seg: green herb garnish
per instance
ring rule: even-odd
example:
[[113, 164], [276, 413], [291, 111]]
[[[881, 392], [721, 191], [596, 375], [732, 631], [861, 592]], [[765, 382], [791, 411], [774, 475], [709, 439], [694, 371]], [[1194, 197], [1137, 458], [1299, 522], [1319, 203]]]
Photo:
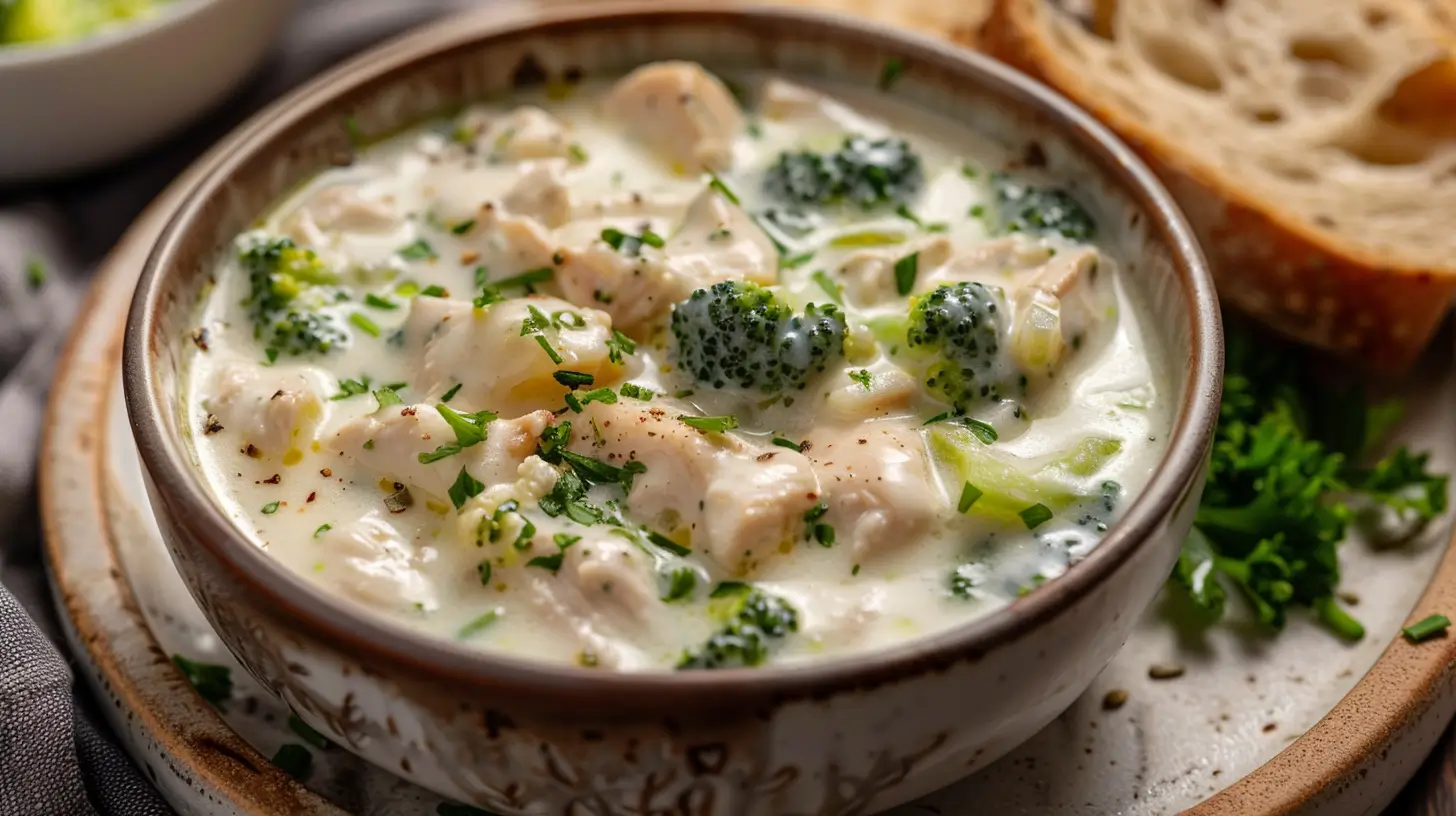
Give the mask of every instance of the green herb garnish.
[[422, 238], [396, 250], [399, 256], [407, 260], [433, 260], [439, 257], [429, 242]]
[[915, 252], [896, 261], [893, 270], [897, 293], [902, 296], [908, 296], [914, 289], [918, 272], [918, 260], [919, 252]]
[[737, 418], [732, 415], [702, 417], [683, 415], [679, 415], [678, 419], [685, 424], [698, 430], [706, 432], [726, 432], [739, 426]]
[[1404, 635], [1411, 643], [1418, 643], [1445, 633], [1451, 625], [1451, 621], [1444, 615], [1434, 614], [1401, 630]]

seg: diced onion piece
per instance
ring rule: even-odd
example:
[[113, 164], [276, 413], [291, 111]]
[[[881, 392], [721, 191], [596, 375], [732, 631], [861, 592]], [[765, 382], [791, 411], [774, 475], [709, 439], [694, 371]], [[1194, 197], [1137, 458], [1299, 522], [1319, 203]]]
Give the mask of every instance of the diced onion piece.
[[1013, 328], [1011, 340], [1013, 358], [1023, 370], [1037, 372], [1048, 370], [1059, 363], [1065, 351], [1065, 341], [1062, 329], [1060, 301], [1056, 296], [1038, 289], [1031, 289], [1026, 291]]

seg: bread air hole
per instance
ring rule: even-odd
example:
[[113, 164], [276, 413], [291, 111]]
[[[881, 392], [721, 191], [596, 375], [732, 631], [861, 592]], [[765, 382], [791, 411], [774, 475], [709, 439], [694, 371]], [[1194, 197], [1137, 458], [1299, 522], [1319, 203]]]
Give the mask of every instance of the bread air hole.
[[1150, 65], [1168, 77], [1182, 84], [1213, 93], [1221, 91], [1222, 81], [1212, 62], [1204, 55], [1196, 50], [1186, 41], [1177, 41], [1160, 34], [1141, 37], [1141, 50]]
[[1317, 105], [1345, 102], [1350, 97], [1350, 89], [1345, 77], [1326, 71], [1309, 72], [1298, 79], [1297, 88], [1299, 93], [1304, 99]]
[[1284, 115], [1280, 109], [1273, 107], [1265, 107], [1245, 111], [1245, 114], [1253, 121], [1263, 124], [1276, 124], [1283, 121]]
[[1357, 125], [1341, 134], [1331, 142], [1331, 146], [1366, 164], [1385, 166], [1402, 166], [1422, 163], [1431, 155], [1438, 142], [1425, 134], [1411, 130], [1377, 115], [1360, 121]]
[[1301, 37], [1289, 42], [1289, 55], [1303, 62], [1325, 64], [1356, 73], [1363, 72], [1369, 64], [1369, 54], [1363, 45], [1356, 40], [1343, 38], [1331, 39], [1312, 37]]

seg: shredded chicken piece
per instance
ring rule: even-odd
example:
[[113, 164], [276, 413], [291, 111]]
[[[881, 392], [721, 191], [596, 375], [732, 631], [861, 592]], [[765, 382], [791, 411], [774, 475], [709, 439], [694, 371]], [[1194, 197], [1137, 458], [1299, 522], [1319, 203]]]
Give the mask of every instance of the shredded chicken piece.
[[[542, 408], [558, 408], [567, 389], [553, 378], [559, 369], [591, 374], [602, 383], [613, 382], [621, 368], [611, 361], [607, 342], [612, 336], [612, 322], [606, 313], [549, 297], [531, 296], [506, 300], [478, 309], [468, 302], [436, 298], [415, 298], [404, 327], [405, 344], [412, 356], [412, 386], [432, 400], [459, 384], [458, 398], [463, 405], [511, 414]], [[523, 334], [524, 327], [543, 318], [549, 325]], [[539, 336], [561, 360], [557, 363], [540, 343]]]
[[850, 545], [857, 564], [918, 541], [926, 533], [946, 503], [931, 475], [927, 452], [919, 435], [909, 428], [896, 423], [877, 423], [829, 436], [812, 435], [809, 455], [824, 487], [824, 500], [830, 509], [824, 518], [837, 529], [839, 541]]
[[418, 568], [421, 561], [414, 549], [388, 521], [376, 512], [371, 512], [353, 521], [333, 526], [318, 536], [318, 543], [326, 565], [335, 568], [325, 576], [359, 602], [372, 607], [392, 608], [398, 611], [436, 611], [440, 605], [434, 583]]
[[722, 82], [694, 62], [668, 61], [641, 66], [617, 82], [602, 103], [604, 113], [621, 124], [633, 135], [685, 173], [727, 170], [732, 164], [732, 143], [745, 128], [744, 118], [730, 91]]
[[322, 416], [322, 402], [317, 378], [301, 373], [271, 371], [244, 364], [233, 364], [220, 369], [203, 406], [217, 418], [224, 429], [238, 434], [241, 447], [251, 456], [259, 458], [285, 458], [288, 451], [302, 451], [313, 441], [315, 430]]

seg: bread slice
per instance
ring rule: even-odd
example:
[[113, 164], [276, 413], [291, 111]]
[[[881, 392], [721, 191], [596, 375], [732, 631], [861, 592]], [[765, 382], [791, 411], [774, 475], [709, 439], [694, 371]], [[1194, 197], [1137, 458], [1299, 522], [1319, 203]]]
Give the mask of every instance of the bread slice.
[[980, 34], [983, 49], [1048, 83], [1110, 125], [1148, 161], [1184, 209], [1212, 263], [1222, 299], [1285, 335], [1365, 362], [1374, 371], [1395, 373], [1410, 364], [1437, 328], [1456, 289], [1456, 0], [998, 0]]
[[993, 0], [787, 0], [784, 5], [795, 5], [850, 13], [888, 24], [937, 36], [971, 47], [976, 47], [976, 34], [988, 15]]

